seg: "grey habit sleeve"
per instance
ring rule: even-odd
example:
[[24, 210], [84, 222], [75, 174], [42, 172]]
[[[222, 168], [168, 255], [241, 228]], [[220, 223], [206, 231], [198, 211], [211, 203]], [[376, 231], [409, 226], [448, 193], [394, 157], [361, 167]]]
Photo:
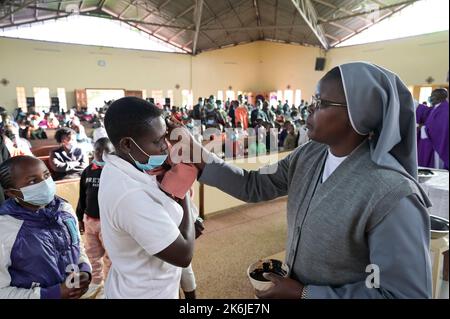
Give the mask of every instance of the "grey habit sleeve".
[[[358, 299], [375, 298], [431, 298], [432, 293], [431, 269], [429, 252], [430, 236], [430, 222], [428, 213], [415, 194], [402, 199], [396, 207], [374, 228], [368, 233], [368, 241], [371, 263], [377, 265], [380, 271], [379, 288], [367, 288], [365, 281], [353, 283], [339, 287], [321, 286], [307, 285], [307, 298], [323, 299], [328, 298], [354, 298]], [[369, 271], [368, 276], [373, 272]]]
[[287, 195], [288, 191], [288, 172], [290, 160], [293, 152], [282, 160], [274, 164], [267, 166], [256, 171], [248, 171], [229, 164], [211, 154], [208, 156], [213, 156], [214, 160], [210, 163], [206, 165], [199, 179], [199, 182], [215, 187], [232, 196], [246, 202], [257, 202], [264, 201]]

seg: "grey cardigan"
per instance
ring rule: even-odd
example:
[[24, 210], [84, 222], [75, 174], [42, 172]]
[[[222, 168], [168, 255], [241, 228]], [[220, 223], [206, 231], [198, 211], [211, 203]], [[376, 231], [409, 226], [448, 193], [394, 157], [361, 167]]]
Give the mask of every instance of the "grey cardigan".
[[[327, 145], [310, 142], [297, 149], [273, 167], [249, 172], [227, 164], [216, 158], [214, 162], [205, 166], [199, 181], [218, 188], [227, 193], [246, 202], [258, 202], [273, 199], [280, 196], [288, 195], [287, 214], [288, 233], [286, 247], [286, 262], [291, 270], [290, 277], [306, 284], [309, 298], [427, 298], [431, 296], [431, 277], [429, 253], [429, 217], [417, 186], [399, 173], [379, 167], [371, 161], [368, 143], [364, 143], [350, 154], [347, 158], [325, 182], [321, 183], [322, 170], [327, 156]], [[375, 288], [366, 285], [367, 269], [373, 269], [374, 264], [380, 271], [380, 286]]]

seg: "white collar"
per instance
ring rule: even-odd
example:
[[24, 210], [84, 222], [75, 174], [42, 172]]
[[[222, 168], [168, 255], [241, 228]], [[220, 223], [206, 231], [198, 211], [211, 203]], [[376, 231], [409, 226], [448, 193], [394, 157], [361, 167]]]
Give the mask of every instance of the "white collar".
[[103, 158], [107, 166], [109, 164], [115, 167], [129, 176], [134, 180], [146, 184], [153, 185], [151, 186], [157, 185], [156, 177], [143, 172], [136, 169], [133, 165], [116, 155], [110, 154], [103, 154]]

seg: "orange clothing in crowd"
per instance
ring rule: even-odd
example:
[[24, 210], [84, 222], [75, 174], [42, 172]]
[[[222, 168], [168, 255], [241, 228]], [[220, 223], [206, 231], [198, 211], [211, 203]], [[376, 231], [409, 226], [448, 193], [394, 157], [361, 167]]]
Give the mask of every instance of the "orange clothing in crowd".
[[241, 123], [244, 130], [246, 130], [248, 127], [248, 112], [246, 107], [242, 105], [235, 109], [235, 126], [236, 124], [236, 127], [239, 122]]

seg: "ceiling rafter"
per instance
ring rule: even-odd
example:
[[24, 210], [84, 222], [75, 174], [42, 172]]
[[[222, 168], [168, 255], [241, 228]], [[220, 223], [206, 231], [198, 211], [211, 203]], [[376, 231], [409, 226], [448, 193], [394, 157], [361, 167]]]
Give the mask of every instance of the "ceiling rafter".
[[[368, 10], [370, 11], [365, 11], [352, 14], [350, 14], [346, 16], [339, 17], [327, 20], [323, 20], [322, 23], [327, 23], [339, 21], [348, 19], [353, 18], [358, 18], [363, 15], [366, 15], [374, 13], [374, 10]], [[418, 1], [420, 0], [408, 0], [410, 1], [405, 1], [395, 4], [380, 7], [375, 11], [383, 11], [389, 9], [396, 8], [400, 6], [408, 5]], [[372, 25], [373, 21], [368, 20], [371, 22], [368, 24]], [[389, 12], [392, 13], [392, 10]]]
[[[218, 15], [214, 13], [213, 17], [207, 20], [203, 23], [202, 22], [201, 27], [205, 26], [215, 21], [219, 21], [219, 23], [222, 23], [220, 19], [220, 17], [221, 17], [231, 12], [232, 11], [231, 8], [229, 8], [225, 10], [219, 15]], [[181, 30], [170, 38], [168, 39], [171, 41], [179, 36], [187, 30]], [[241, 6], [244, 2], [249, 1], [247, 0], [241, 0], [237, 5], [237, 7]], [[196, 24], [192, 24], [187, 27], [189, 28], [196, 26], [194, 25]], [[207, 3], [206, 0], [205, 0], [205, 4]]]
[[341, 38], [338, 42], [333, 43], [331, 46], [334, 47], [343, 42], [362, 32], [367, 29], [376, 24], [382, 21], [410, 5], [416, 1], [414, 1], [407, 4], [402, 5], [404, 6], [397, 7], [391, 11], [390, 11], [386, 14], [380, 17], [375, 21], [371, 24], [365, 26], [361, 28], [353, 33], [350, 34]]
[[[170, 24], [174, 22], [178, 19], [182, 17], [191, 11], [195, 9], [196, 5], [194, 5], [196, 4], [192, 5], [185, 10], [174, 17], [167, 22], [167, 24]], [[156, 34], [162, 30], [162, 27], [160, 27], [153, 31], [153, 34]]]
[[[274, 25], [277, 25], [278, 15], [278, 1], [280, 0], [276, 0], [275, 4], [274, 17]], [[274, 32], [274, 39], [278, 38], [277, 37], [277, 29], [275, 29]]]
[[[253, 0], [253, 5], [255, 10], [255, 14], [257, 23], [258, 28], [259, 27], [262, 25], [261, 22], [261, 18], [259, 8], [259, 0]], [[259, 34], [260, 40], [264, 39], [265, 36], [263, 31], [260, 28], [259, 30]]]
[[[336, 13], [338, 11], [343, 12], [348, 15], [348, 14], [352, 14], [352, 12], [346, 9], [335, 5], [323, 0], [312, 0], [315, 2], [323, 5], [333, 9], [334, 9]], [[365, 23], [369, 23], [372, 21], [363, 17], [358, 16], [359, 17], [357, 18]]]
[[[245, 26], [244, 25], [234, 6], [232, 4], [230, 0], [226, 0], [229, 7], [237, 19], [241, 27]], [[250, 39], [250, 41], [254, 41], [251, 35], [247, 32], [247, 34]]]
[[325, 36], [325, 33], [322, 27], [318, 23], [318, 16], [316, 11], [313, 5], [310, 0], [291, 0], [291, 1], [308, 26], [319, 41], [325, 50], [328, 50], [329, 46], [328, 42]]
[[201, 25], [201, 21], [203, 9], [203, 4], [204, 0], [196, 0], [196, 4], [194, 17], [196, 26], [194, 35], [193, 40], [192, 54], [195, 55], [197, 51], [197, 49], [198, 37]]

